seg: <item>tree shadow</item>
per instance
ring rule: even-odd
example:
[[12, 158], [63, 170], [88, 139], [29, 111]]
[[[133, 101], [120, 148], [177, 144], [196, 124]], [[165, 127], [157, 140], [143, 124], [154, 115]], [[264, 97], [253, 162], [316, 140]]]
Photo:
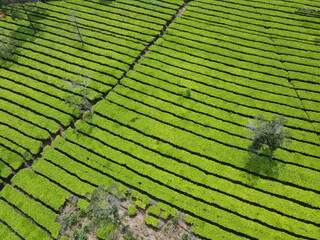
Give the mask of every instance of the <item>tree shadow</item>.
[[[274, 178], [277, 178], [279, 173], [279, 165], [276, 161], [272, 160], [270, 160], [268, 156], [270, 152], [266, 149], [265, 149], [259, 154], [250, 154], [247, 162], [245, 166], [245, 169], [251, 172], [253, 172], [257, 174], [266, 176]], [[255, 185], [256, 181], [260, 178], [259, 177], [251, 174], [246, 174], [248, 180], [251, 185]]]
[[99, 0], [99, 3], [104, 5], [108, 5], [112, 3], [113, 2], [115, 2], [115, 0]]
[[33, 11], [30, 11], [30, 19], [34, 21], [40, 21], [49, 17], [47, 16], [50, 16], [50, 12], [46, 9], [44, 8], [40, 8], [41, 6], [40, 4], [40, 7], [36, 6], [31, 10]]
[[[18, 61], [19, 55], [22, 50], [18, 47], [21, 47], [26, 43], [35, 41], [41, 31], [44, 27], [41, 23], [41, 20], [45, 18], [46, 17], [37, 17], [30, 14], [30, 18], [32, 22], [34, 27], [36, 28], [37, 32], [35, 33], [32, 27], [30, 22], [26, 25], [20, 25], [19, 21], [21, 21], [21, 19], [17, 18], [13, 21], [18, 23], [17, 26], [19, 26], [10, 33], [12, 33], [11, 35], [15, 41], [14, 42], [16, 47], [14, 51], [13, 56], [9, 59], [8, 60], [4, 59], [0, 59], [0, 63], [1, 67], [8, 68], [9, 68], [14, 65]], [[39, 10], [42, 14], [46, 15], [48, 11], [46, 10]]]
[[[3, 68], [9, 69], [10, 67], [16, 64], [15, 61], [16, 59], [17, 61], [18, 56], [14, 55], [10, 60], [2, 59], [0, 59], [0, 64], [1, 68], [0, 69]], [[12, 60], [14, 61], [11, 61]]]
[[26, 17], [26, 19], [25, 20], [29, 23], [26, 25], [20, 25], [19, 23], [20, 19], [15, 20], [20, 26], [16, 28], [13, 32], [12, 36], [16, 39], [19, 39], [19, 45], [18, 43], [16, 47], [23, 46], [25, 42], [33, 42], [38, 36], [40, 32], [41, 34], [41, 30], [45, 28], [45, 26], [41, 24], [41, 20], [45, 19], [48, 15], [48, 11], [39, 9], [39, 11], [42, 15], [41, 16], [37, 16], [33, 15], [34, 14], [30, 12], [30, 21], [31, 19], [33, 25], [36, 29], [36, 34], [34, 31], [31, 24]]

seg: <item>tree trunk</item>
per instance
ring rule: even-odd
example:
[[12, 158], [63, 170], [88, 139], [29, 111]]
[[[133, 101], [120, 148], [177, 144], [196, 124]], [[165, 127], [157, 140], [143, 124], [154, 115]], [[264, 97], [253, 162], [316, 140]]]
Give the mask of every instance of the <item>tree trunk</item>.
[[273, 151], [270, 150], [269, 156], [269, 160], [272, 161], [273, 157], [272, 159], [273, 155]]
[[82, 46], [84, 46], [83, 38], [81, 33], [80, 32], [77, 22], [77, 20], [75, 20], [76, 27], [77, 31], [77, 33], [82, 43]]

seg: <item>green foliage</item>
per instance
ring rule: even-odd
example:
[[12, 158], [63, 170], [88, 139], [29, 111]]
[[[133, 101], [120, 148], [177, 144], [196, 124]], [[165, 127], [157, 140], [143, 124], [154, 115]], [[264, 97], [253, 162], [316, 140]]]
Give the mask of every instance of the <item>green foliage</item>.
[[125, 237], [125, 239], [123, 240], [135, 240], [133, 238], [129, 237]]
[[85, 232], [80, 232], [79, 235], [78, 240], [87, 240], [88, 239]]
[[117, 195], [118, 191], [118, 185], [112, 184], [106, 190], [104, 186], [100, 186], [95, 190], [93, 191], [91, 201], [87, 209], [93, 214], [93, 224], [98, 230], [97, 236], [101, 236], [108, 235], [109, 239], [113, 239], [113, 237], [120, 233], [126, 236], [132, 237], [131, 232], [128, 227], [124, 225], [120, 219], [119, 213], [119, 209], [120, 201]]
[[79, 217], [85, 217], [86, 215], [86, 211], [82, 209], [81, 208], [78, 212]]
[[185, 232], [184, 232], [182, 236], [182, 240], [189, 240], [190, 236], [189, 233]]
[[149, 205], [150, 203], [150, 198], [147, 196], [142, 194], [140, 195], [140, 199], [145, 205]]
[[176, 226], [179, 222], [179, 215], [177, 214], [172, 218], [172, 221]]
[[150, 206], [147, 211], [153, 214], [154, 215], [159, 216], [160, 214], [160, 208], [157, 206]]
[[118, 198], [123, 199], [121, 198], [126, 198], [127, 194], [128, 194], [129, 188], [123, 185], [119, 185], [121, 186], [118, 186], [116, 194]]
[[114, 191], [114, 185], [111, 185], [108, 189], [108, 190], [104, 189], [104, 186], [100, 186], [95, 190], [93, 191], [91, 201], [88, 207], [88, 208], [93, 214], [97, 219], [105, 220], [109, 220], [110, 216], [112, 217], [118, 218], [119, 214], [118, 211], [118, 205], [119, 207], [118, 199], [113, 195], [109, 193]]
[[0, 59], [11, 59], [13, 56], [14, 52], [16, 48], [16, 44], [14, 39], [13, 36], [13, 32], [11, 32], [9, 36], [5, 35], [2, 35], [0, 39]]
[[191, 89], [190, 88], [186, 88], [182, 93], [182, 97], [183, 96], [187, 98], [190, 98], [191, 96]]
[[77, 205], [80, 209], [84, 210], [87, 209], [87, 208], [89, 204], [86, 200], [82, 199], [79, 199], [77, 203]]
[[170, 215], [171, 214], [165, 211], [162, 211], [160, 215], [161, 218], [165, 220], [168, 219], [168, 218]]
[[78, 240], [80, 235], [79, 232], [77, 230], [74, 230], [72, 233], [73, 238], [77, 240], [77, 238]]
[[272, 160], [273, 152], [278, 148], [289, 142], [288, 140], [290, 136], [289, 132], [284, 130], [283, 127], [288, 121], [282, 116], [275, 116], [269, 120], [265, 119], [263, 115], [259, 115], [252, 120], [249, 120], [249, 124], [247, 126], [253, 136], [252, 143], [248, 148], [249, 152], [257, 153], [266, 146], [269, 150], [269, 159]]
[[67, 88], [73, 90], [74, 94], [67, 96], [65, 100], [66, 104], [73, 108], [75, 109], [73, 110], [82, 110], [86, 111], [91, 109], [91, 104], [89, 100], [89, 96], [90, 96], [89, 92], [87, 88], [89, 85], [91, 81], [91, 77], [78, 73], [77, 72], [78, 78], [77, 80], [69, 79], [64, 78], [63, 80], [65, 81]]
[[146, 215], [145, 218], [145, 223], [148, 225], [150, 225], [156, 228], [157, 228], [160, 222], [160, 220], [150, 215]]
[[96, 235], [98, 237], [104, 239], [113, 239], [114, 235], [115, 237], [115, 232], [116, 226], [114, 224], [108, 223], [110, 224], [106, 224], [98, 229]]
[[136, 215], [137, 211], [137, 208], [134, 206], [129, 206], [128, 211], [129, 216], [132, 216]]
[[135, 201], [136, 206], [140, 208], [145, 210], [146, 206], [147, 205], [140, 200], [136, 200], [138, 201]]
[[73, 224], [78, 222], [78, 216], [76, 214], [72, 214], [72, 213], [68, 215], [65, 215], [63, 218], [64, 222], [65, 221], [68, 223]]
[[84, 225], [83, 230], [83, 232], [87, 233], [90, 232], [90, 226], [88, 225]]

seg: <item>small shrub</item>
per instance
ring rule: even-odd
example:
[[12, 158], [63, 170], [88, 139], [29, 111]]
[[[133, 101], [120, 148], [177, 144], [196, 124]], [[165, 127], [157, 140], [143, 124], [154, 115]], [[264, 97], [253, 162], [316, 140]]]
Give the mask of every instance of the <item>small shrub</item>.
[[82, 209], [80, 209], [78, 213], [79, 213], [79, 217], [85, 217], [86, 215], [86, 211]]
[[179, 215], [177, 214], [172, 218], [172, 221], [176, 226], [179, 222]]
[[71, 223], [75, 223], [79, 220], [78, 219], [77, 215], [73, 214], [70, 214], [69, 216], [69, 220]]
[[145, 210], [146, 206], [146, 204], [139, 200], [135, 201], [136, 206], [140, 208]]
[[88, 239], [85, 233], [84, 232], [80, 232], [82, 233], [79, 233], [79, 235], [78, 239], [81, 240], [87, 240]]
[[156, 216], [159, 216], [160, 214], [160, 208], [157, 206], [150, 206], [147, 211]]
[[184, 232], [182, 236], [182, 240], [189, 240], [189, 234], [186, 232]]
[[182, 97], [183, 96], [187, 98], [190, 98], [191, 96], [191, 89], [190, 88], [186, 88], [182, 93]]
[[146, 215], [145, 218], [145, 223], [148, 225], [150, 225], [156, 228], [158, 228], [159, 223], [160, 223], [159, 219], [156, 218], [150, 215]]
[[89, 225], [85, 225], [83, 228], [83, 231], [86, 233], [90, 232], [90, 226]]
[[137, 208], [134, 206], [129, 206], [128, 211], [129, 216], [132, 216], [136, 215], [137, 211]]
[[63, 220], [67, 222], [68, 223], [74, 224], [75, 223], [78, 221], [78, 218], [76, 214], [68, 214], [70, 215], [65, 215], [63, 218]]
[[107, 239], [112, 239], [112, 238], [115, 234], [116, 226], [113, 224], [107, 224], [106, 226], [102, 227], [99, 228], [96, 234], [96, 235], [98, 238]]
[[76, 231], [73, 231], [72, 235], [74, 239], [78, 240], [80, 235], [78, 231], [74, 230]]

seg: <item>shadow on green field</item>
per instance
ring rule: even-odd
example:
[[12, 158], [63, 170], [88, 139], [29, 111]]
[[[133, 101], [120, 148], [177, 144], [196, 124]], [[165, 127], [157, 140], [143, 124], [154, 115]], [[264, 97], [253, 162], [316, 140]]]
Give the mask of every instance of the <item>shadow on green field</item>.
[[[261, 154], [250, 154], [247, 162], [245, 166], [245, 169], [258, 174], [274, 178], [278, 178], [279, 166], [276, 161], [272, 160], [270, 161], [268, 156], [269, 154], [268, 150], [264, 150]], [[247, 177], [249, 181], [253, 186], [255, 183], [259, 178], [260, 177], [252, 175], [247, 173]]]
[[115, 0], [99, 0], [100, 5], [101, 4], [108, 5], [112, 3], [113, 2], [115, 2]]
[[[0, 59], [0, 65], [3, 69], [4, 68], [8, 69], [15, 64], [15, 62], [8, 61], [3, 59]], [[19, 57], [15, 55], [10, 59], [14, 61]]]
[[[30, 18], [33, 24], [33, 25], [36, 29], [36, 34], [34, 31], [32, 26], [30, 22], [28, 22], [28, 25], [24, 26], [25, 25], [20, 25], [20, 26], [16, 28], [12, 35], [14, 38], [18, 40], [16, 43], [17, 47], [22, 46], [27, 42], [33, 42], [39, 35], [40, 32], [41, 34], [41, 30], [44, 29], [44, 25], [41, 24], [41, 20], [45, 18], [41, 18], [33, 16], [30, 15]], [[19, 20], [17, 20], [18, 25], [19, 24]]]

